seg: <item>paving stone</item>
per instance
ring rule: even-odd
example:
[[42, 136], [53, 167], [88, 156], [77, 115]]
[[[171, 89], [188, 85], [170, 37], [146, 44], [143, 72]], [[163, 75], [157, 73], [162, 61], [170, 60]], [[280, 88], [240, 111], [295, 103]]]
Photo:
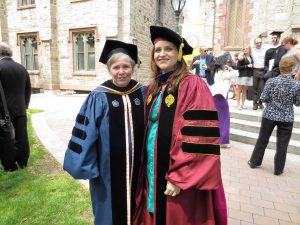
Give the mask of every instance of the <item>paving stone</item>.
[[265, 215], [265, 216], [280, 220], [285, 220], [283, 221], [291, 222], [291, 220], [289, 214], [289, 213], [273, 209], [264, 209]]
[[264, 211], [263, 207], [258, 206], [250, 204], [245, 203], [241, 203], [241, 211], [250, 213], [260, 215], [264, 216], [262, 215], [264, 215]]
[[251, 222], [249, 223], [253, 222], [253, 217], [252, 213], [244, 212], [243, 212], [239, 210], [229, 209], [229, 218], [230, 218], [242, 221]]
[[264, 216], [256, 215], [252, 216], [254, 217], [254, 224], [261, 225], [279, 225], [279, 220], [277, 219], [272, 218]]
[[[231, 140], [231, 149], [221, 149], [221, 156], [223, 180], [229, 215], [229, 221], [228, 225], [233, 225], [237, 224], [242, 225], [277, 225], [300, 224], [300, 190], [299, 186], [300, 174], [300, 155], [288, 153], [287, 156], [285, 170], [283, 174], [279, 176], [273, 176], [274, 150], [266, 149], [262, 167], [251, 170], [247, 164], [253, 149], [253, 144], [247, 144]], [[49, 152], [61, 163], [63, 162], [64, 152], [66, 150], [72, 128], [77, 114], [81, 105], [85, 99], [87, 95], [79, 95], [59, 96], [45, 93], [47, 94], [34, 94], [31, 99], [30, 108], [41, 109], [46, 110], [42, 113], [37, 113], [32, 115], [32, 123], [35, 131], [38, 137]], [[300, 122], [300, 110], [298, 110], [296, 115]], [[84, 186], [88, 188], [88, 181], [82, 181]], [[236, 112], [242, 114], [247, 117], [247, 112]], [[252, 113], [261, 114], [261, 112], [251, 112]]]

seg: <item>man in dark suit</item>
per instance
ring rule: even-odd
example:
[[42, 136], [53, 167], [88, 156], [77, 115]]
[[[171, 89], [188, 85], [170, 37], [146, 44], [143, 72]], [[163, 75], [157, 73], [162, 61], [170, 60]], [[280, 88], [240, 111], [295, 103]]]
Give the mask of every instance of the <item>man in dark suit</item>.
[[265, 56], [265, 65], [264, 69], [265, 77], [264, 75], [265, 80], [278, 76], [280, 74], [279, 67], [279, 63], [281, 59], [281, 58], [286, 52], [286, 51], [283, 45], [281, 44], [280, 40], [281, 34], [284, 32], [280, 31], [273, 31], [270, 33], [272, 42], [272, 47], [267, 50]]
[[195, 73], [201, 77], [203, 79], [210, 85], [212, 85], [214, 82], [213, 75], [211, 74], [211, 70], [213, 66], [214, 62], [214, 59], [212, 55], [208, 54], [207, 55], [208, 49], [208, 48], [204, 46], [200, 46], [199, 51], [200, 53], [201, 54], [193, 58], [192, 64], [191, 66], [192, 70], [195, 69]]
[[[5, 159], [7, 154], [13, 156], [14, 147], [16, 150], [16, 154], [14, 164], [16, 161], [20, 168], [23, 168], [27, 166], [30, 151], [29, 146], [27, 128], [27, 121], [26, 110], [29, 104], [31, 93], [31, 85], [29, 75], [26, 69], [20, 64], [16, 62], [11, 58], [12, 54], [11, 50], [7, 44], [1, 41], [0, 46], [0, 80], [1, 80], [6, 99], [9, 113], [13, 123], [15, 130], [15, 142], [11, 147], [11, 142], [0, 143], [2, 151], [1, 157]], [[16, 165], [12, 165], [11, 164], [11, 168], [5, 168], [3, 169], [11, 171], [16, 169]], [[1, 115], [3, 115], [3, 107], [1, 101], [0, 108]], [[2, 165], [3, 165], [3, 160], [1, 161]], [[5, 151], [3, 152], [3, 148]]]

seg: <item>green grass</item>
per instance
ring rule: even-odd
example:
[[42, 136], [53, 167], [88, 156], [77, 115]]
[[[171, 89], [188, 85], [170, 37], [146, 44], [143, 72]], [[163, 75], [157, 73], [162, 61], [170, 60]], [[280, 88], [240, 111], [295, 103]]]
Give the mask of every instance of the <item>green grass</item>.
[[21, 224], [28, 225], [84, 225], [93, 224], [93, 217], [91, 209], [91, 204], [89, 191], [63, 171], [61, 165], [50, 155], [46, 151], [35, 135], [31, 126], [31, 114], [41, 112], [41, 110], [28, 109], [28, 122], [29, 138], [31, 150], [28, 168], [12, 172], [6, 172], [0, 171], [0, 225], [17, 225]]

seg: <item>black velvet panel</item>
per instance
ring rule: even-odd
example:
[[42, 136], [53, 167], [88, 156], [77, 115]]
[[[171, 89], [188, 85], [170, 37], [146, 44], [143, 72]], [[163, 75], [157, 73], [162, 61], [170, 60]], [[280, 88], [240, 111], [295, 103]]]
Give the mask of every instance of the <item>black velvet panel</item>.
[[182, 150], [187, 153], [194, 153], [203, 154], [216, 155], [220, 155], [220, 147], [219, 145], [205, 144], [201, 144], [189, 143], [183, 142], [182, 145]]
[[119, 87], [114, 84], [113, 84], [112, 80], [107, 80], [109, 81], [105, 81], [102, 85], [111, 89], [121, 92], [125, 92], [133, 88], [137, 83], [137, 81], [133, 80], [132, 79], [126, 87]]
[[[109, 107], [109, 118], [110, 146], [110, 161], [111, 179], [112, 215], [113, 225], [126, 225], [127, 218], [126, 214], [127, 210], [126, 199], [126, 154], [124, 118], [124, 107], [121, 95], [112, 94], [106, 93]], [[118, 103], [118, 107], [113, 107], [113, 101], [115, 104]]]
[[87, 136], [86, 132], [82, 130], [75, 127], [74, 127], [72, 131], [72, 135], [80, 139], [85, 140]]
[[186, 126], [181, 129], [181, 131], [182, 135], [189, 136], [193, 136], [210, 137], [220, 137], [220, 134], [219, 127], [202, 127], [190, 126]]
[[69, 149], [79, 154], [82, 152], [82, 146], [76, 143], [71, 140], [70, 139], [68, 146]]
[[90, 123], [89, 122], [88, 118], [82, 115], [78, 114], [76, 118], [76, 122], [86, 126]]
[[144, 112], [143, 108], [144, 108], [143, 96], [140, 90], [137, 91], [129, 95], [132, 109], [132, 114], [134, 130], [134, 165], [132, 177], [131, 201], [131, 219], [133, 219], [134, 212], [136, 207], [135, 206], [135, 200], [137, 184], [139, 172], [141, 161], [141, 155], [143, 143], [144, 131]]
[[187, 110], [183, 115], [184, 119], [187, 120], [218, 120], [218, 116], [217, 111], [205, 110]]
[[166, 196], [164, 192], [166, 188], [167, 181], [165, 178], [166, 173], [168, 172], [170, 161], [170, 157], [169, 155], [171, 146], [172, 136], [172, 132], [174, 119], [175, 109], [176, 111], [178, 92], [174, 93], [175, 101], [169, 108], [165, 103], [165, 99], [169, 94], [165, 92], [162, 99], [161, 104], [161, 108], [159, 120], [158, 130], [157, 149], [156, 168], [157, 170], [156, 175], [157, 179], [156, 184], [156, 224], [162, 225], [166, 225]]
[[[126, 210], [127, 212], [126, 197], [126, 151], [124, 119], [124, 106], [121, 96], [113, 94], [107, 94], [110, 108], [110, 133], [111, 155], [112, 198], [113, 220], [113, 225], [125, 225], [127, 220]], [[132, 214], [131, 216], [132, 220], [135, 209], [135, 199], [138, 176], [140, 166], [141, 152], [143, 141], [144, 130], [143, 105], [143, 97], [141, 91], [139, 90], [129, 95], [132, 109], [132, 115], [134, 130], [134, 145], [135, 149], [134, 156], [134, 165], [132, 177], [131, 202], [131, 210]], [[119, 102], [119, 107], [113, 107], [112, 101]]]

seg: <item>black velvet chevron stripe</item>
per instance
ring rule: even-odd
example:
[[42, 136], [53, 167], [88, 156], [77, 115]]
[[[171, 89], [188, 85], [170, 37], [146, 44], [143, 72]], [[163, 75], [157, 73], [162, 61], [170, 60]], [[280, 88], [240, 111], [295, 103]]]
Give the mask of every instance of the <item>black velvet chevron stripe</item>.
[[218, 116], [217, 111], [207, 110], [187, 110], [183, 115], [184, 119], [187, 120], [218, 120]]
[[72, 131], [72, 135], [80, 139], [85, 140], [87, 136], [86, 132], [82, 130], [75, 127], [74, 127]]
[[181, 131], [182, 135], [189, 136], [194, 136], [211, 137], [220, 137], [220, 134], [219, 127], [202, 127], [190, 126], [186, 126], [181, 129]]
[[187, 153], [194, 153], [203, 154], [216, 155], [220, 155], [220, 147], [219, 145], [205, 144], [201, 144], [189, 143], [183, 142], [182, 145], [182, 150]]
[[76, 122], [80, 123], [81, 124], [86, 126], [90, 123], [89, 122], [88, 118], [82, 115], [78, 114], [76, 118]]
[[68, 146], [69, 149], [79, 154], [82, 152], [82, 146], [76, 143], [71, 140], [70, 139]]

